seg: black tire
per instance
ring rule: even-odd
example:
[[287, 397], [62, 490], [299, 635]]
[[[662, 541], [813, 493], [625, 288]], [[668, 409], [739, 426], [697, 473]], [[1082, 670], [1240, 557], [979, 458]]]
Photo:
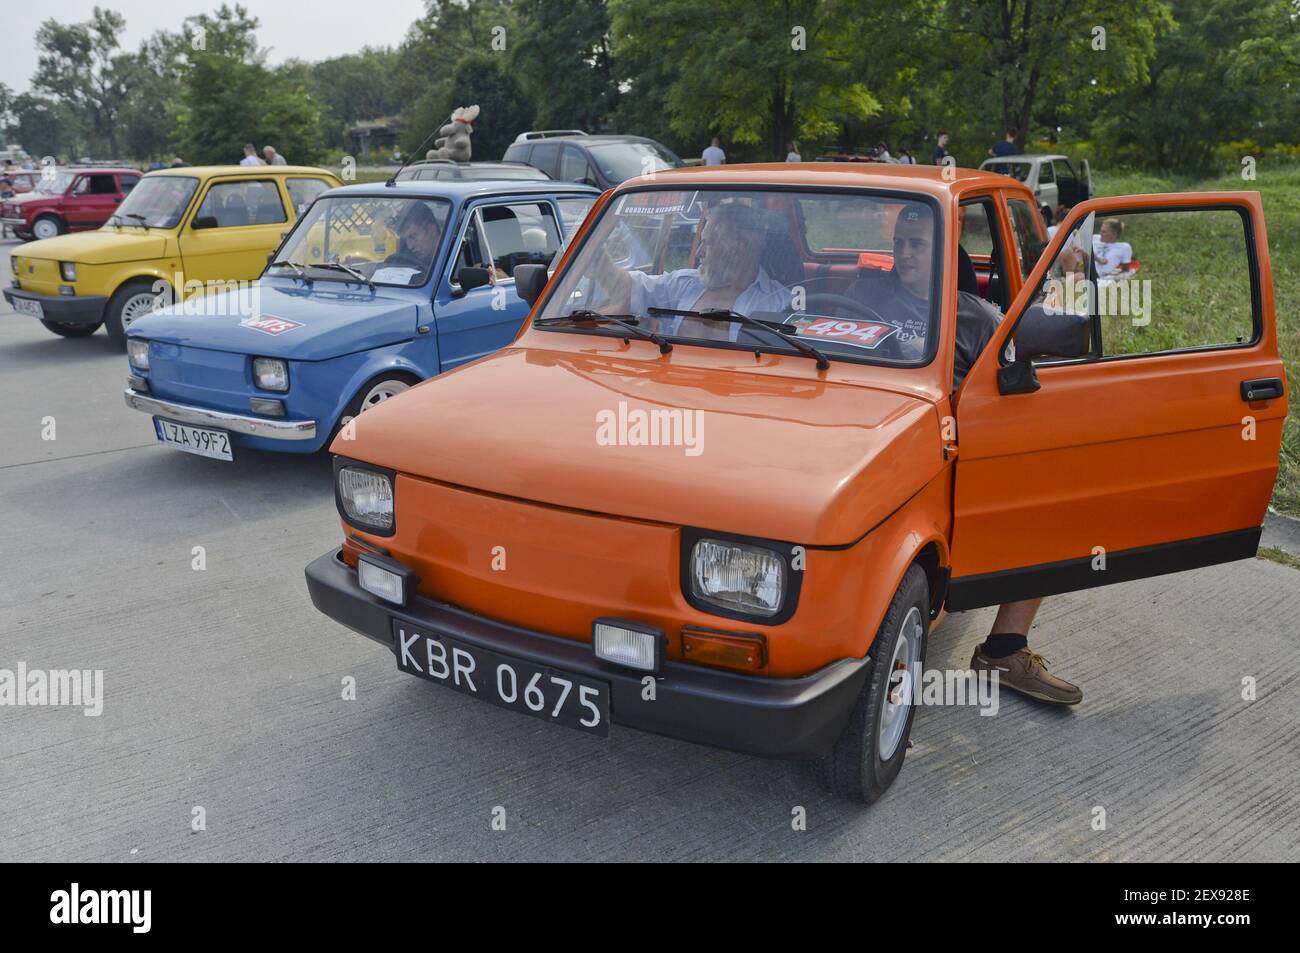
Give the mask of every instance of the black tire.
[[908, 705], [902, 735], [888, 760], [880, 759], [878, 741], [884, 701], [888, 693], [892, 674], [890, 667], [903, 622], [913, 608], [919, 609], [921, 625], [919, 661], [924, 662], [929, 630], [929, 594], [927, 577], [920, 566], [914, 565], [907, 572], [892, 601], [870, 650], [871, 660], [863, 687], [847, 725], [830, 754], [815, 763], [814, 769], [819, 779], [832, 794], [868, 805], [879, 799], [894, 781], [903, 766], [916, 706]]
[[133, 280], [122, 285], [111, 297], [104, 311], [104, 325], [110, 338], [124, 349], [126, 341], [126, 329], [123, 323], [123, 309], [132, 299], [140, 295], [153, 292], [153, 283], [147, 280]]
[[57, 335], [68, 338], [81, 338], [93, 335], [101, 325], [99, 323], [93, 324], [72, 324], [44, 319], [40, 321], [48, 330]]
[[46, 214], [37, 217], [33, 223], [31, 235], [36, 236], [37, 229], [43, 222], [53, 226], [55, 235], [45, 237], [56, 237], [66, 232], [66, 225], [61, 219], [54, 215]]
[[13, 233], [15, 237], [24, 242], [29, 242], [33, 240], [33, 236], [31, 232], [27, 231], [22, 231], [15, 229]]

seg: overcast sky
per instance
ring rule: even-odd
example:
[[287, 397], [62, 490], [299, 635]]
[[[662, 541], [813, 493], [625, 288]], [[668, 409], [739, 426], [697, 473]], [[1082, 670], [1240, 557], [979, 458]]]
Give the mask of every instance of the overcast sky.
[[[423, 0], [313, 0], [309, 3], [289, 3], [284, 0], [241, 0], [241, 5], [260, 21], [257, 37], [260, 48], [270, 48], [270, 61], [275, 64], [291, 58], [313, 61], [359, 50], [363, 46], [398, 46], [408, 28], [424, 11]], [[26, 91], [37, 64], [34, 35], [41, 22], [50, 18], [66, 23], [88, 20], [97, 2], [90, 0], [46, 0], [30, 2], [5, 3], [0, 19], [3, 24], [3, 48], [0, 52], [0, 82], [19, 92]], [[99, 5], [119, 12], [126, 18], [126, 29], [120, 41], [124, 49], [134, 51], [143, 39], [157, 30], [178, 31], [185, 17], [217, 10], [220, 0], [99, 0]]]

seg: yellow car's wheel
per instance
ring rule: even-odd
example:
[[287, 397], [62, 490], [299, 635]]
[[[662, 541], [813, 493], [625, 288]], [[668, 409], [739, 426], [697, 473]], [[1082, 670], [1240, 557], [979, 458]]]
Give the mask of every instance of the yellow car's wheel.
[[159, 304], [160, 295], [155, 291], [152, 282], [145, 280], [135, 280], [125, 284], [114, 293], [105, 310], [105, 326], [110, 338], [124, 348], [126, 340], [126, 330], [136, 320], [153, 311]]

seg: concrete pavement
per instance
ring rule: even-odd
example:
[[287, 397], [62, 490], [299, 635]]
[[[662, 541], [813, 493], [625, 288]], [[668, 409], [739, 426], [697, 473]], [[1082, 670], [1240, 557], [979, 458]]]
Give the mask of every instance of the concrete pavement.
[[[0, 707], [0, 861], [603, 859], [672, 860], [1300, 860], [1300, 574], [1284, 565], [1254, 560], [1049, 600], [1030, 641], [1087, 694], [1074, 710], [1047, 709], [1005, 693], [995, 718], [968, 708], [921, 708], [903, 774], [883, 801], [867, 810], [828, 797], [796, 766], [707, 749], [617, 728], [603, 741], [512, 714], [401, 674], [388, 653], [319, 615], [308, 602], [301, 570], [340, 539], [327, 459], [246, 454], [233, 466], [157, 447], [149, 420], [121, 403], [127, 362], [102, 332], [84, 340], [62, 340], [0, 303], [0, 667], [103, 669], [105, 707], [98, 718], [70, 708]], [[949, 617], [932, 637], [931, 666], [962, 668], [992, 619], [987, 610]], [[346, 677], [356, 679], [356, 701], [341, 697]], [[791, 829], [795, 809], [806, 810], [806, 830]], [[1254, 701], [1243, 700], [1243, 678], [1255, 679]], [[195, 547], [202, 547], [207, 568], [194, 570]], [[492, 829], [496, 808], [504, 809], [505, 830]], [[51, 417], [57, 439], [41, 439]], [[199, 808], [207, 829], [192, 830]]]

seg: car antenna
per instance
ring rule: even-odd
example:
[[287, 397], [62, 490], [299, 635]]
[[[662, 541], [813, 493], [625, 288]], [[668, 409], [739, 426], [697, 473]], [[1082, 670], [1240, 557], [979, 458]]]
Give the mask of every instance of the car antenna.
[[[412, 161], [411, 157], [407, 157], [397, 171], [386, 181], [385, 186], [390, 187], [395, 186], [396, 180], [401, 171]], [[422, 153], [429, 142], [432, 139], [438, 134], [438, 130], [434, 130], [420, 145], [415, 151], [413, 155]]]

